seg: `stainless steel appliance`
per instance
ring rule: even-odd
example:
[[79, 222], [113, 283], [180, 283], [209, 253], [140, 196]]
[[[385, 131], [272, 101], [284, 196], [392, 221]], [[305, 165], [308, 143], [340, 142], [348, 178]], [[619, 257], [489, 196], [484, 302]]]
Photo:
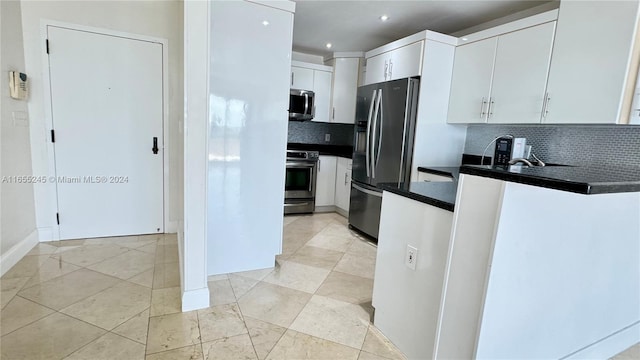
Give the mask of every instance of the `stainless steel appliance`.
[[294, 89], [290, 89], [289, 118], [289, 120], [311, 120], [314, 118], [315, 110], [315, 94], [313, 91]]
[[349, 225], [377, 239], [381, 207], [382, 191], [376, 187], [381, 183], [398, 183], [409, 182], [413, 148], [413, 144], [419, 85], [419, 78], [407, 78], [359, 87], [357, 96], [352, 173], [352, 185], [350, 198]]
[[316, 151], [303, 151], [287, 150], [285, 178], [285, 187], [284, 214], [305, 213], [310, 213], [314, 211], [315, 205], [315, 198], [317, 171], [317, 165], [320, 154]]

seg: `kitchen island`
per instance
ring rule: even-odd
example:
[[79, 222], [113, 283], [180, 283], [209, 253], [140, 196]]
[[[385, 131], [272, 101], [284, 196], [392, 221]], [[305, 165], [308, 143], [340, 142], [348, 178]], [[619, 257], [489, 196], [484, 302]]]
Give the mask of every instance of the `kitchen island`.
[[[622, 351], [640, 340], [640, 168], [586, 168], [554, 167], [542, 168], [462, 166], [452, 212], [388, 187], [384, 191], [373, 302], [376, 309], [375, 325], [410, 358], [606, 358]], [[404, 265], [408, 246], [416, 248], [415, 271]]]

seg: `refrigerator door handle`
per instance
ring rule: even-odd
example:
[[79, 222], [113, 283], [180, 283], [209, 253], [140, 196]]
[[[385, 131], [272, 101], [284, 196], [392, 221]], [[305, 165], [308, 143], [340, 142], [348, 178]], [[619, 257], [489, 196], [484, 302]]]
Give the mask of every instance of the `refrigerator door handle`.
[[371, 156], [370, 154], [371, 160], [371, 178], [375, 178], [375, 171], [376, 159], [375, 155], [376, 135], [378, 116], [380, 108], [382, 89], [379, 89], [377, 99], [375, 99], [375, 103], [373, 119], [372, 143], [371, 150], [370, 148]]
[[381, 198], [382, 198], [382, 193], [366, 189], [354, 183], [352, 183], [352, 186], [356, 189], [366, 194]]
[[377, 90], [374, 90], [371, 100], [371, 103], [368, 115], [367, 128], [366, 150], [365, 148], [366, 155], [365, 157], [366, 161], [366, 171], [368, 179], [371, 176], [370, 171], [371, 166], [370, 165], [371, 160], [370, 157], [370, 138], [372, 118], [374, 109], [374, 105], [376, 97]]
[[380, 149], [381, 151], [382, 138], [383, 134], [382, 131], [384, 123], [384, 119], [383, 115], [384, 113], [382, 109], [382, 101], [381, 103], [383, 93], [381, 88], [378, 94], [379, 111], [380, 123], [378, 134], [378, 140], [377, 149], [375, 157], [375, 162], [373, 166], [374, 170], [374, 175], [375, 173], [375, 169], [377, 166], [379, 161]]

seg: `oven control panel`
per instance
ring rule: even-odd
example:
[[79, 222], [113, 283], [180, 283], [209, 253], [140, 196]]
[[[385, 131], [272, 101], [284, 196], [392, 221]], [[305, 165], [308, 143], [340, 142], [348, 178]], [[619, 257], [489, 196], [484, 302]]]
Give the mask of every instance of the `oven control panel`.
[[288, 160], [318, 160], [319, 158], [319, 152], [317, 151], [303, 151], [291, 150], [287, 150], [287, 154], [286, 156]]

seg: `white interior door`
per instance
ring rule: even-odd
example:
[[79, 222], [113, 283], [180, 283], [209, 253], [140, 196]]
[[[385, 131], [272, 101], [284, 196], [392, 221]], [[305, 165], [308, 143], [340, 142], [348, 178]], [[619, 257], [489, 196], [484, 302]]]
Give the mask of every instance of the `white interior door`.
[[[68, 239], [163, 232], [163, 101], [162, 44], [52, 26], [48, 26], [50, 80], [57, 186], [60, 239]], [[154, 138], [158, 148], [154, 151]]]

